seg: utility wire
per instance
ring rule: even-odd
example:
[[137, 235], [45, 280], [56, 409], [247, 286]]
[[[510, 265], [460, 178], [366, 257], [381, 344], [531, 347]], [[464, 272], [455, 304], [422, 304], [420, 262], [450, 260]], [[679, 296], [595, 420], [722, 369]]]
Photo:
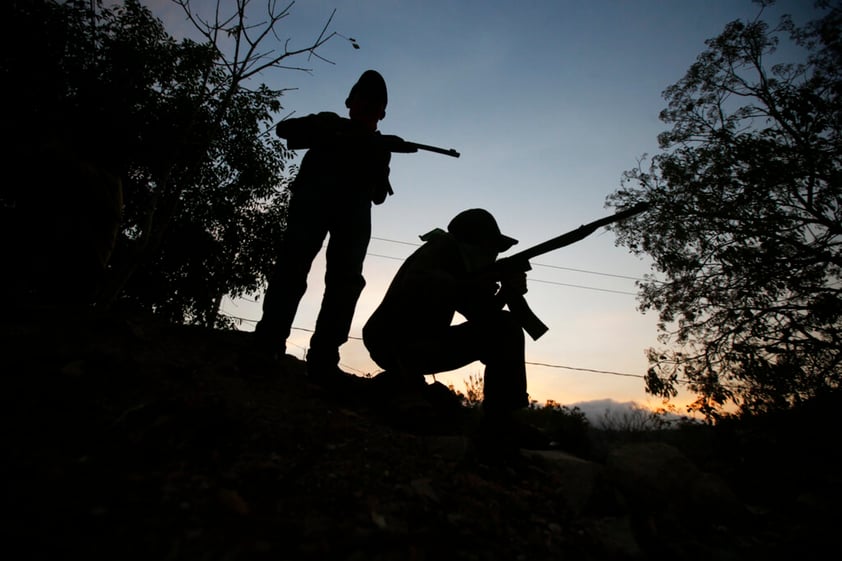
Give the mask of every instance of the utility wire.
[[[536, 263], [530, 265], [577, 272], [610, 277], [630, 280], [641, 281], [645, 280], [638, 277], [593, 271], [582, 269]], [[530, 278], [530, 281], [589, 290], [636, 296], [637, 294], [633, 292], [623, 291], [573, 284]], [[399, 257], [367, 252], [367, 256], [399, 261], [405, 261], [405, 257]], [[420, 246], [421, 244], [377, 237], [372, 237], [372, 239], [394, 243], [415, 246]]]
[[600, 288], [559, 282], [530, 278], [529, 281], [555, 285], [562, 286], [571, 287], [590, 290], [635, 296], [638, 294], [631, 292]]
[[[538, 263], [529, 263], [533, 266], [538, 266], [548, 268], [570, 271], [595, 275], [638, 281], [644, 281], [646, 280], [639, 277], [594, 271], [590, 270], [568, 267], [553, 265]], [[372, 236], [372, 239], [391, 243], [414, 246], [419, 246], [422, 244], [385, 238]], [[402, 260], [403, 258], [382, 255], [370, 254], [379, 257], [390, 259]]]
[[402, 257], [389, 256], [387, 255], [368, 253], [365, 255], [376, 257], [388, 259], [392, 260], [403, 261], [406, 259]]
[[644, 378], [646, 377], [642, 375], [618, 372], [593, 369], [546, 363], [525, 361], [525, 364], [544, 367], [570, 370], [594, 373], [606, 374], [610, 375], [626, 377]]
[[[545, 367], [626, 377], [645, 378], [641, 375], [569, 366], [548, 363], [526, 362], [526, 364]], [[641, 281], [645, 280], [637, 277], [600, 272], [574, 268], [536, 263], [532, 266], [539, 266], [543, 267], [630, 280]], [[529, 281], [588, 290], [636, 296], [636, 293], [567, 283], [530, 278]], [[418, 247], [423, 244], [372, 236], [371, 239], [385, 242]], [[367, 253], [368, 256], [400, 261], [404, 262], [405, 258], [373, 253]], [[239, 317], [223, 312], [219, 312], [225, 316], [245, 323], [257, 323], [257, 320]], [[313, 333], [312, 329], [292, 327], [293, 330], [303, 331]], [[363, 341], [360, 337], [348, 336], [352, 340]], [[359, 372], [357, 368], [350, 368]]]
[[[644, 378], [643, 375], [593, 369], [577, 367], [548, 363], [526, 361], [525, 364], [550, 368], [563, 369], [577, 371], [603, 374], [626, 377]], [[220, 312], [223, 315], [230, 318], [250, 323], [256, 323], [256, 320], [238, 317], [228, 313]], [[293, 330], [313, 333], [312, 329], [296, 327], [292, 327]], [[348, 339], [362, 341], [361, 337], [348, 336]], [[298, 345], [293, 345], [303, 350], [307, 349]], [[361, 372], [356, 367], [351, 369]]]
[[[604, 292], [635, 296], [638, 294], [632, 292], [601, 288], [583, 285], [573, 284], [532, 278], [528, 278], [529, 282], [536, 282], [555, 285]], [[404, 258], [372, 253], [367, 253], [368, 256], [383, 258], [387, 259], [403, 261]], [[601, 274], [607, 276], [612, 276], [622, 278], [635, 280], [634, 277], [623, 276], [619, 275], [613, 275], [605, 273], [598, 273], [589, 271], [579, 270], [582, 272], [589, 272], [593, 274]], [[560, 268], [564, 267], [547, 266], [547, 267]]]
[[371, 239], [376, 240], [385, 241], [387, 242], [413, 246], [420, 247], [422, 244], [415, 242], [411, 242], [403, 241], [373, 236], [372, 235]]
[[[582, 372], [601, 374], [623, 377], [629, 377], [645, 379], [644, 375], [579, 367], [542, 362], [524, 361], [528, 365], [548, 368], [561, 369]], [[242, 318], [222, 312], [220, 314], [237, 320], [256, 324], [257, 320]], [[313, 330], [299, 327], [292, 327], [293, 330], [309, 332], [312, 334]], [[363, 374], [362, 370], [343, 363], [346, 368], [355, 371]], [[733, 389], [739, 387], [732, 384], [723, 384], [724, 387]], [[296, 344], [289, 343], [302, 350], [306, 355], [306, 348]], [[363, 341], [360, 337], [349, 336], [348, 338], [352, 340]], [[687, 384], [690, 380], [682, 379], [678, 379], [678, 383]]]

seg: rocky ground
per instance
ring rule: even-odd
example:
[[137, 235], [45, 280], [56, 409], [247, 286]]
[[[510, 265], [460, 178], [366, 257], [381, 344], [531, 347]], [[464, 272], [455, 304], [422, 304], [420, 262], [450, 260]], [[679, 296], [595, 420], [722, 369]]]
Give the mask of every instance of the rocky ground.
[[396, 425], [381, 405], [326, 393], [307, 382], [299, 362], [291, 360], [287, 372], [242, 366], [247, 333], [165, 325], [146, 320], [60, 316], [36, 312], [2, 320], [3, 444], [4, 543], [8, 559], [215, 560], [533, 560], [566, 559], [605, 560], [672, 558], [718, 560], [789, 558], [835, 546], [840, 494], [839, 455], [834, 443], [840, 422], [829, 415], [810, 433], [781, 429], [732, 431], [726, 438], [697, 435], [694, 449], [659, 439], [599, 440], [588, 455], [552, 450], [495, 458], [477, 455], [462, 431], [412, 430]]

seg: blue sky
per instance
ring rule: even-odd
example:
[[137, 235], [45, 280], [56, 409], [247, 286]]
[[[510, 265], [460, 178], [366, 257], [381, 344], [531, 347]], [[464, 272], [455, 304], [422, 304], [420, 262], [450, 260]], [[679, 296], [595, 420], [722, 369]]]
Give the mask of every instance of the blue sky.
[[[662, 90], [679, 80], [705, 46], [704, 41], [717, 35], [730, 20], [755, 18], [759, 8], [749, 0], [530, 0], [511, 1], [435, 0], [298, 0], [278, 30], [281, 39], [290, 38], [290, 49], [304, 47], [317, 36], [335, 9], [330, 30], [358, 41], [359, 50], [337, 35], [318, 52], [332, 63], [303, 55], [288, 62], [311, 71], [273, 70], [260, 78], [271, 87], [296, 88], [281, 97], [285, 112], [298, 116], [326, 110], [345, 115], [344, 100], [357, 77], [369, 67], [382, 73], [389, 87], [389, 105], [380, 130], [406, 139], [460, 151], [460, 159], [424, 152], [394, 155], [391, 174], [395, 195], [373, 210], [373, 236], [365, 268], [368, 283], [358, 305], [350, 341], [341, 349], [344, 367], [359, 374], [378, 372], [359, 339], [361, 326], [373, 310], [401, 262], [419, 242], [418, 235], [446, 224], [458, 211], [478, 206], [493, 212], [504, 232], [521, 241], [509, 253], [518, 251], [608, 214], [603, 201], [644, 154], [657, 153], [657, 134], [666, 128], [657, 118], [664, 105]], [[542, 403], [550, 398], [564, 405], [599, 400], [657, 405], [658, 401], [645, 394], [641, 377], [647, 368], [644, 349], [657, 345], [656, 316], [638, 312], [633, 279], [650, 272], [649, 262], [615, 246], [613, 235], [601, 229], [584, 241], [533, 260], [527, 299], [551, 330], [540, 339], [526, 342], [530, 396]], [[306, 348], [321, 298], [323, 263], [320, 255], [311, 272], [310, 287], [300, 307], [288, 351], [300, 357]], [[183, 14], [167, 0], [144, 1], [176, 36], [186, 29]], [[800, 24], [811, 15], [812, 0], [780, 0], [763, 18], [775, 23], [781, 13], [791, 13]], [[260, 319], [259, 303], [227, 302], [225, 311], [243, 318]], [[482, 372], [481, 363], [436, 378], [464, 390], [463, 379]], [[266, 3], [252, 1], [256, 22]], [[193, 0], [202, 14], [214, 2]]]

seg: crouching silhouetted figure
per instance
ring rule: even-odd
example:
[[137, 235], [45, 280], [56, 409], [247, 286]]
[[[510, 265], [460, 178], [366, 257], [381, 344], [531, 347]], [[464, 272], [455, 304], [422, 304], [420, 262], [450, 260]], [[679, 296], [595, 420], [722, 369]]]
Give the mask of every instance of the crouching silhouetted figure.
[[[528, 406], [523, 329], [512, 313], [505, 309], [506, 294], [525, 294], [527, 276], [522, 272], [511, 273], [502, 278], [483, 273], [498, 257], [518, 241], [502, 234], [493, 216], [483, 209], [470, 209], [456, 215], [445, 230], [436, 229], [420, 238], [426, 243], [412, 254], [397, 272], [382, 301], [363, 328], [364, 342], [373, 360], [383, 369], [391, 385], [423, 388], [425, 375], [454, 370], [478, 360], [484, 363], [483, 420], [480, 435], [504, 446], [535, 447], [536, 441], [524, 442], [524, 435], [536, 436], [512, 416], [515, 412]], [[452, 323], [457, 312], [466, 319], [461, 323]]]

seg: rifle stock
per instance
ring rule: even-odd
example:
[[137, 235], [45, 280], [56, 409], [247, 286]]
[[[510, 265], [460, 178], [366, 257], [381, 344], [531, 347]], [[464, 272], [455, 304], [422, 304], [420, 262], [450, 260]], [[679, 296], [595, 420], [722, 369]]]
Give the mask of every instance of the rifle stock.
[[[510, 256], [499, 259], [491, 267], [493, 272], [502, 273], [507, 271], [526, 272], [531, 270], [530, 259], [571, 244], [583, 239], [600, 227], [622, 220], [650, 209], [650, 204], [644, 202], [614, 214], [581, 226], [576, 229], [536, 245]], [[523, 295], [507, 296], [507, 304], [509, 309], [519, 320], [521, 325], [533, 340], [537, 340], [549, 329], [536, 315], [531, 309]]]

